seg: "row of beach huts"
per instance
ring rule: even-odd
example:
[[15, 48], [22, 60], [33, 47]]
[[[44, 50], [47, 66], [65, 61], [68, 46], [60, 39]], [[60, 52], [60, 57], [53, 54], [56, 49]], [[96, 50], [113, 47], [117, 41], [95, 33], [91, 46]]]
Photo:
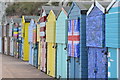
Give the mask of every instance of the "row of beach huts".
[[22, 18], [16, 17], [7, 17], [6, 22], [5, 24], [1, 24], [0, 29], [0, 45], [1, 43], [0, 49], [1, 53], [15, 57], [20, 59], [24, 61], [27, 61], [32, 65], [48, 75], [58, 79], [61, 78], [76, 78], [80, 79], [81, 78], [96, 78], [94, 79], [101, 78], [105, 79], [110, 78], [120, 78], [120, 23], [120, 0], [114, 0], [111, 2], [88, 2], [84, 3], [80, 2], [72, 2], [72, 4], [70, 7], [54, 6], [42, 6], [40, 13], [40, 16], [22, 16]]

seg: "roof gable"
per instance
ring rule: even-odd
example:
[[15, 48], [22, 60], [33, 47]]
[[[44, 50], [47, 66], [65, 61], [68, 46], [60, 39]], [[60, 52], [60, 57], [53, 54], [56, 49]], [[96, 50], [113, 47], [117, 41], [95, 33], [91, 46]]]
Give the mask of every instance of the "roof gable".
[[72, 4], [68, 12], [69, 15], [74, 6], [77, 6], [80, 10], [80, 6], [79, 8], [78, 5], [74, 2], [72, 2]]
[[71, 7], [62, 7], [58, 14], [58, 17], [62, 11], [63, 11], [66, 16], [68, 16], [68, 12], [70, 8]]
[[[49, 18], [54, 16], [54, 17], [56, 17], [54, 13], [53, 10], [50, 11], [48, 15], [47, 19], [49, 19]], [[53, 16], [52, 15], [53, 15]]]
[[96, 1], [97, 2], [93, 3], [89, 10], [88, 9], [87, 15], [89, 15], [95, 6], [100, 9], [104, 14], [105, 12], [105, 8], [100, 4]]
[[60, 10], [62, 8], [58, 6], [42, 6], [42, 8], [45, 12], [47, 16], [49, 14], [51, 10]]
[[70, 12], [74, 6], [76, 6], [80, 9], [81, 13], [85, 14], [84, 13], [86, 14], [87, 10], [89, 9], [93, 2], [89, 1], [84, 2], [80, 1], [82, 2], [73, 2], [68, 12], [69, 15], [70, 13]]

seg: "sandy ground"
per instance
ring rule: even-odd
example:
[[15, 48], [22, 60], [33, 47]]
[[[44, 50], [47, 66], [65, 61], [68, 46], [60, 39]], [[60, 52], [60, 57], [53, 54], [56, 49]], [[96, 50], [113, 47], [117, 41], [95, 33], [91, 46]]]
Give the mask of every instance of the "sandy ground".
[[1, 59], [0, 62], [2, 62], [2, 66], [0, 63], [0, 69], [3, 69], [1, 70], [0, 71], [2, 71], [2, 74], [0, 72], [0, 77], [2, 75], [2, 78], [52, 78], [48, 76], [39, 70], [32, 66], [27, 63], [29, 62], [25, 62], [20, 60], [13, 57], [0, 54], [0, 57], [3, 57], [1, 58], [0, 59]]

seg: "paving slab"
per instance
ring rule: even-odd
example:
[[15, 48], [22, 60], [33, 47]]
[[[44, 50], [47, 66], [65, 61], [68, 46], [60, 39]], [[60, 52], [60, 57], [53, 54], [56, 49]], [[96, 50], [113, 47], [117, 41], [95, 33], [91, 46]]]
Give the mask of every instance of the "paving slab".
[[25, 62], [21, 60], [17, 59], [13, 57], [1, 54], [0, 55], [1, 57], [2, 55], [2, 66], [0, 66], [0, 69], [2, 69], [2, 78], [53, 78], [49, 76], [37, 69], [31, 65], [27, 62]]

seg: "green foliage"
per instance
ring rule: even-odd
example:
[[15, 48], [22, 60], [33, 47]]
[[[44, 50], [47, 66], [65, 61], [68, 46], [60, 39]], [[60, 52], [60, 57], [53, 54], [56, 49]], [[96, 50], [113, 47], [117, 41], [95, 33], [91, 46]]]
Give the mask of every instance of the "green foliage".
[[38, 15], [38, 8], [41, 7], [41, 6], [46, 4], [48, 2], [35, 2], [37, 3], [33, 2], [18, 2], [20, 3], [15, 3], [9, 6], [6, 10], [6, 12], [7, 16], [11, 16], [20, 15], [18, 16], [25, 15]]
[[59, 6], [59, 2], [52, 2], [51, 4], [55, 6]]

